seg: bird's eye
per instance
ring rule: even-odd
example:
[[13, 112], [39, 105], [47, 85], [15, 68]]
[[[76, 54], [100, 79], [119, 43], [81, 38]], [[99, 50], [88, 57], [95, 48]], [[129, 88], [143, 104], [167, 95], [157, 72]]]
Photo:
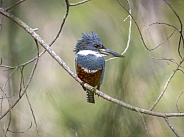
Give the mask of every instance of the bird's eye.
[[93, 46], [97, 49], [101, 48], [100, 45], [95, 45]]

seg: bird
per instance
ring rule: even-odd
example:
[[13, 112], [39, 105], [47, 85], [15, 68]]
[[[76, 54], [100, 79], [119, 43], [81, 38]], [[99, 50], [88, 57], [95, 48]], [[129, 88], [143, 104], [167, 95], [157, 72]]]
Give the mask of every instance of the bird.
[[[91, 33], [90, 34], [86, 33], [82, 33], [82, 38], [79, 40], [78, 40], [76, 45], [74, 51], [76, 55], [75, 62], [75, 67], [77, 76], [85, 83], [89, 84], [90, 85], [99, 90], [100, 90], [100, 87], [103, 81], [105, 68], [105, 61], [104, 56], [111, 55], [115, 57], [124, 57], [124, 56], [104, 47], [104, 46], [96, 32], [91, 31]], [[87, 98], [87, 102], [90, 103], [95, 103], [94, 94], [94, 92], [90, 91], [83, 86], [82, 85], [83, 88], [86, 92]]]

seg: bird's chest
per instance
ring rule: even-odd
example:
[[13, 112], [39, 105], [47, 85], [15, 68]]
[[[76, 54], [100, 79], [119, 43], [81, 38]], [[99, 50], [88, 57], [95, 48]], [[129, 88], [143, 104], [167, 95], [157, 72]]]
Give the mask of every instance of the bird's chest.
[[105, 64], [105, 62], [102, 56], [93, 54], [84, 54], [80, 53], [82, 54], [78, 54], [76, 58], [76, 69], [78, 77], [83, 81], [91, 85], [91, 86], [95, 86], [99, 85], [100, 81], [100, 79], [102, 76], [104, 72]]
[[100, 69], [104, 67], [105, 65], [105, 61], [103, 57], [99, 54], [97, 52], [91, 51], [85, 50], [87, 51], [79, 51], [81, 52], [77, 53], [76, 60], [75, 59], [76, 64], [78, 64], [84, 69], [86, 69], [86, 71], [95, 71]]
[[91, 86], [95, 86], [94, 87], [99, 85], [100, 83], [100, 79], [102, 75], [103, 71], [103, 68], [96, 70], [89, 70], [85, 68], [86, 69], [82, 68], [78, 63], [76, 67], [77, 69], [77, 75], [80, 79], [86, 83], [90, 84]]

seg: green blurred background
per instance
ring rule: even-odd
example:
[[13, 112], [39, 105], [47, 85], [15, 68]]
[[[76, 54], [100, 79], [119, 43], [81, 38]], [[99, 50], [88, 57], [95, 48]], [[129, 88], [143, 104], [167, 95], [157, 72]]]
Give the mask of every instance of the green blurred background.
[[[60, 66], [57, 63], [49, 54], [45, 53], [40, 59], [37, 69], [32, 82], [27, 92], [36, 118], [39, 132], [42, 137], [141, 137], [148, 136], [140, 114], [126, 109], [111, 103], [95, 95], [96, 105], [86, 103], [86, 95], [81, 86]], [[167, 41], [155, 51], [148, 52], [143, 45], [136, 27], [133, 22], [132, 29], [130, 46], [125, 55], [125, 59], [117, 59], [106, 62], [106, 70], [103, 85], [102, 83], [101, 90], [113, 97], [135, 106], [147, 109], [149, 109], [163, 89], [164, 85], [176, 66], [170, 62], [154, 60], [149, 56], [172, 58], [178, 61], [180, 60], [177, 50], [179, 35], [177, 32]], [[51, 48], [75, 71], [74, 64], [75, 55], [73, 50], [78, 39], [80, 39], [82, 33], [94, 31], [99, 35], [105, 47], [109, 48], [120, 53], [125, 49], [127, 43], [129, 20], [124, 21], [128, 15], [118, 3], [117, 1], [111, 0], [92, 0], [85, 4], [70, 8], [69, 14], [60, 37]], [[66, 9], [64, 0], [44, 0], [40, 1], [34, 0], [28, 0], [10, 11], [33, 28], [38, 28], [37, 33], [49, 44], [56, 35], [62, 21]], [[131, 2], [132, 8], [132, 13], [138, 24], [148, 47], [152, 48], [159, 44], [174, 31], [172, 28], [162, 25], [155, 25], [148, 27], [152, 22], [167, 22], [179, 28], [179, 23], [176, 17], [166, 4], [160, 0], [140, 0]], [[0, 57], [5, 65], [15, 65], [23, 63], [36, 56], [36, 47], [33, 39], [21, 28], [5, 17], [3, 17], [3, 25], [0, 34]], [[36, 135], [36, 129], [30, 109], [26, 98], [24, 97], [12, 111], [12, 120], [10, 128], [13, 131], [23, 131], [29, 127], [32, 121], [33, 127], [24, 133], [12, 133], [8, 132], [8, 136], [32, 137]], [[183, 73], [178, 72], [172, 80], [166, 92], [157, 106], [153, 111], [166, 112], [177, 112], [176, 105], [176, 99], [184, 88], [183, 79]], [[163, 119], [146, 115], [143, 115], [148, 130], [151, 137], [161, 137], [175, 136]], [[12, 77], [6, 89], [7, 94], [11, 95], [19, 90], [20, 76], [20, 71], [17, 71]], [[173, 1], [168, 0], [183, 21], [184, 18], [184, 1], [180, 0]], [[180, 134], [184, 136], [184, 118], [170, 118], [171, 122]], [[2, 87], [11, 71], [4, 71], [4, 68], [0, 68], [0, 86]], [[24, 72], [25, 81], [28, 79], [33, 63], [25, 67]], [[12, 5], [16, 1], [7, 0], [3, 0], [3, 8]], [[8, 107], [7, 100], [3, 100], [3, 113]], [[179, 107], [182, 112], [184, 96], [179, 101]], [[2, 120], [6, 127], [7, 117]], [[126, 1], [121, 0], [124, 5], [128, 8]], [[12, 103], [16, 100], [16, 96], [11, 99]], [[76, 0], [70, 0], [71, 4], [77, 2]], [[4, 133], [0, 129], [0, 137]]]

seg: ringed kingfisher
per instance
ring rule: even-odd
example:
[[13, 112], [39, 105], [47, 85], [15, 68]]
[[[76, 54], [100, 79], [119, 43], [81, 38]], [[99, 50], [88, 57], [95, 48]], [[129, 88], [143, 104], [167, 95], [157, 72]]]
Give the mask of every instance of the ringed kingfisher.
[[[103, 57], [103, 56], [110, 55], [114, 56], [115, 57], [125, 57], [109, 49], [105, 48], [101, 41], [99, 37], [95, 32], [91, 32], [91, 34], [82, 34], [82, 39], [78, 41], [74, 50], [74, 51], [76, 55], [75, 62], [75, 66], [77, 75], [83, 82], [87, 83], [92, 86], [100, 90], [100, 86], [102, 83], [104, 75], [105, 67], [105, 61]], [[87, 102], [90, 103], [95, 103], [94, 94], [94, 92], [88, 90], [84, 87], [82, 88], [86, 91], [87, 97]]]

